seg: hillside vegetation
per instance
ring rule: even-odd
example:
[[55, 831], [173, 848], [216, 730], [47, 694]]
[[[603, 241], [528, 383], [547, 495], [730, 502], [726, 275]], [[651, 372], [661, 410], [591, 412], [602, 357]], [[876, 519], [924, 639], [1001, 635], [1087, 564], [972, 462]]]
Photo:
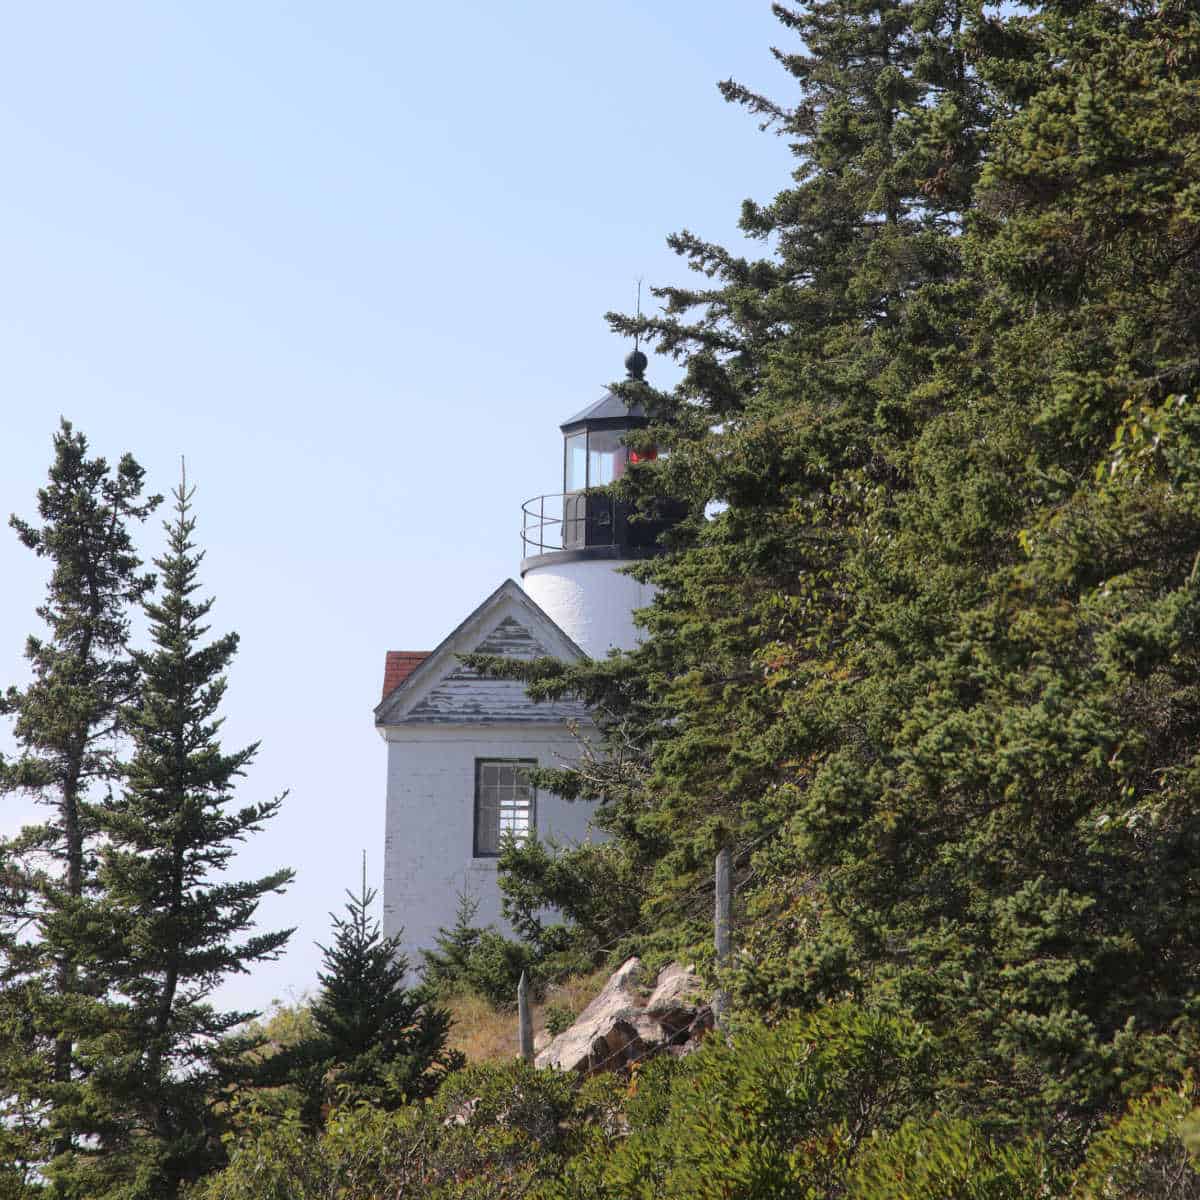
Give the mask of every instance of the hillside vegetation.
[[[192, 1166], [179, 1131], [158, 1174], [93, 1165], [118, 1113], [112, 1153], [128, 1157], [159, 1135], [136, 1114], [100, 1038], [76, 1065], [50, 1017], [24, 1035], [9, 1010], [15, 1104], [1, 1129], [26, 1155], [0, 1195], [190, 1196], [204, 1200], [426, 1197], [965, 1200], [1200, 1198], [1200, 597], [1200, 11], [1194, 0], [814, 0], [780, 5], [779, 100], [724, 82], [724, 95], [793, 149], [793, 172], [773, 198], [745, 201], [739, 226], [762, 250], [745, 258], [686, 230], [670, 239], [695, 282], [657, 288], [658, 311], [609, 320], [682, 364], [682, 382], [667, 392], [630, 381], [652, 418], [630, 443], [646, 453], [616, 488], [645, 514], [684, 506], [665, 555], [636, 567], [658, 590], [638, 650], [589, 664], [480, 662], [488, 670], [525, 679], [536, 698], [581, 695], [596, 713], [604, 744], [571, 771], [538, 771], [538, 785], [595, 802], [607, 842], [577, 847], [508, 844], [500, 876], [520, 947], [493, 936], [473, 967], [503, 994], [518, 967], [549, 981], [639, 954], [649, 963], [692, 961], [733, 995], [728, 1037], [585, 1082], [513, 1061], [462, 1065], [436, 1041], [448, 1016], [428, 992], [405, 994], [429, 1036], [394, 1030], [395, 1061], [369, 1046], [370, 1090], [337, 1062], [311, 1084], [322, 1104], [302, 1112], [277, 1085], [233, 1073], [216, 1078]], [[732, 850], [736, 890], [734, 960], [719, 978], [710, 952], [713, 857]], [[104, 977], [56, 950], [38, 966], [64, 1011], [95, 997]]]

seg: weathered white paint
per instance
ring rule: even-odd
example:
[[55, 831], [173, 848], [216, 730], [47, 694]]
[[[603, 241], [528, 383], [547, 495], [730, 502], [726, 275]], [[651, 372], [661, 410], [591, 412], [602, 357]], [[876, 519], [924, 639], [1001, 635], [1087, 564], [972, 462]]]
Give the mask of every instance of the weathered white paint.
[[587, 713], [582, 704], [572, 701], [532, 705], [520, 681], [481, 678], [462, 663], [459, 656], [477, 651], [527, 659], [547, 655], [569, 661], [577, 660], [582, 652], [513, 580], [507, 580], [455, 629], [375, 710], [376, 725], [379, 729], [409, 722], [522, 722], [587, 721]]
[[[458, 893], [465, 890], [480, 901], [476, 924], [494, 923], [506, 933], [511, 932], [501, 918], [495, 858], [472, 859], [474, 807], [475, 764], [476, 758], [533, 758], [542, 766], [559, 766], [577, 758], [581, 744], [565, 726], [413, 724], [382, 729], [388, 747], [387, 802], [385, 834], [384, 931], [389, 937], [403, 931], [401, 946], [414, 969], [422, 964], [421, 949], [433, 946], [438, 929], [454, 924]], [[536, 798], [536, 826], [539, 837], [576, 842], [588, 838], [592, 804], [570, 802], [541, 791]]]
[[[480, 902], [474, 922], [511, 932], [501, 918], [495, 858], [474, 858], [475, 762], [481, 758], [524, 758], [552, 768], [574, 760], [583, 749], [579, 739], [594, 733], [585, 707], [576, 700], [534, 705], [520, 681], [486, 678], [465, 665], [459, 657], [472, 651], [525, 660], [546, 655], [576, 661], [583, 651], [512, 580], [507, 580], [472, 613], [375, 709], [376, 726], [388, 745], [384, 867], [384, 930], [389, 937], [403, 932], [401, 946], [414, 970], [422, 965], [421, 949], [432, 948], [439, 929], [453, 926], [460, 892], [466, 891]], [[536, 833], [562, 841], [580, 841], [589, 835], [590, 803], [571, 804], [552, 794], [538, 793], [535, 809]]]
[[[488, 678], [463, 662], [458, 662], [407, 712], [406, 722], [488, 722], [545, 723], [556, 720], [586, 720], [586, 711], [580, 703], [569, 701], [531, 705], [522, 681]], [[492, 629], [473, 649], [476, 653], [521, 660], [528, 660], [554, 655], [551, 649], [535, 636], [527, 625], [512, 614], [499, 619]]]
[[632, 565], [625, 560], [583, 560], [533, 566], [524, 573], [523, 582], [526, 593], [579, 646], [592, 658], [604, 658], [612, 648], [632, 649], [640, 639], [640, 633], [633, 621], [633, 610], [649, 606], [653, 597], [654, 588], [620, 572], [620, 568]]

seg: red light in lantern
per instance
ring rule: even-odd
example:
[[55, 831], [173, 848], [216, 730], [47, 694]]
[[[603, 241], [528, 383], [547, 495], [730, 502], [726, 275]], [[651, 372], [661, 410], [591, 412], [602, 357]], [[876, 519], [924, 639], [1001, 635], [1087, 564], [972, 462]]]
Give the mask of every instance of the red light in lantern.
[[641, 453], [631, 450], [629, 456], [629, 460], [631, 464], [636, 464], [644, 462], [655, 461], [659, 455], [656, 447], [650, 447], [649, 449]]

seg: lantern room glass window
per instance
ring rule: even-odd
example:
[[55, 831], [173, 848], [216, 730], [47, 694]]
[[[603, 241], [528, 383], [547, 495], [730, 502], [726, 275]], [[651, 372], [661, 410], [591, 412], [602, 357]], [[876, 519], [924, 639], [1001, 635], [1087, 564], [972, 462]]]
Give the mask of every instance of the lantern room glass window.
[[625, 475], [628, 459], [628, 450], [621, 442], [627, 430], [594, 430], [568, 435], [565, 439], [564, 492], [568, 493], [609, 485]]
[[587, 486], [587, 435], [583, 431], [565, 438], [565, 477], [564, 492], [583, 491]]
[[612, 430], [588, 432], [588, 487], [604, 486], [612, 483], [625, 473], [627, 450], [622, 443], [623, 431]]

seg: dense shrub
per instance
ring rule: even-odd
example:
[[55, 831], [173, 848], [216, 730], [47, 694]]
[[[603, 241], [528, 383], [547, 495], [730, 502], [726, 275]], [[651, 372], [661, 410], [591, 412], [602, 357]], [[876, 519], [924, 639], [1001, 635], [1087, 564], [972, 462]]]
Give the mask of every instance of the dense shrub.
[[1181, 1088], [1156, 1090], [1132, 1102], [1123, 1116], [1091, 1141], [1083, 1164], [1076, 1173], [1069, 1200], [1200, 1200], [1200, 1175], [1187, 1143], [1194, 1141], [1194, 1117], [1188, 1118], [1196, 1099], [1189, 1079]]
[[567, 1152], [574, 1106], [573, 1079], [550, 1072], [536, 1072], [518, 1061], [506, 1065], [471, 1068], [450, 1077], [435, 1099], [388, 1114], [364, 1105], [332, 1112], [321, 1135], [313, 1136], [298, 1118], [265, 1120], [232, 1151], [229, 1165], [195, 1190], [190, 1200], [379, 1200], [383, 1197], [418, 1196], [432, 1200], [490, 1200], [522, 1195], [557, 1172], [560, 1157]]
[[1011, 1146], [999, 1146], [970, 1121], [935, 1120], [929, 1123], [908, 1122], [895, 1131], [865, 1143], [851, 1174], [847, 1195], [855, 1200], [1024, 1200], [1062, 1195], [1054, 1166], [1040, 1140]]
[[510, 1008], [515, 1005], [517, 987], [522, 972], [528, 971], [534, 979], [535, 993], [540, 989], [532, 971], [539, 957], [536, 947], [504, 937], [492, 926], [481, 928], [472, 924], [478, 908], [478, 899], [460, 893], [455, 926], [441, 928], [435, 939], [436, 949], [423, 951], [425, 981], [443, 995], [467, 991], [483, 997], [495, 1008]]
[[656, 1060], [634, 1078], [623, 1113], [628, 1134], [615, 1122], [593, 1128], [590, 1141], [568, 1166], [563, 1178], [545, 1187], [546, 1200], [587, 1200], [602, 1196], [704, 1200], [717, 1195], [735, 1200], [834, 1195], [842, 1187], [859, 1144], [874, 1131], [894, 1127], [929, 1103], [924, 1081], [928, 1072], [930, 1041], [924, 1032], [896, 1019], [839, 1004], [816, 1017], [796, 1018], [774, 1029], [748, 1027], [730, 1044], [712, 1037], [699, 1052], [684, 1060]]

